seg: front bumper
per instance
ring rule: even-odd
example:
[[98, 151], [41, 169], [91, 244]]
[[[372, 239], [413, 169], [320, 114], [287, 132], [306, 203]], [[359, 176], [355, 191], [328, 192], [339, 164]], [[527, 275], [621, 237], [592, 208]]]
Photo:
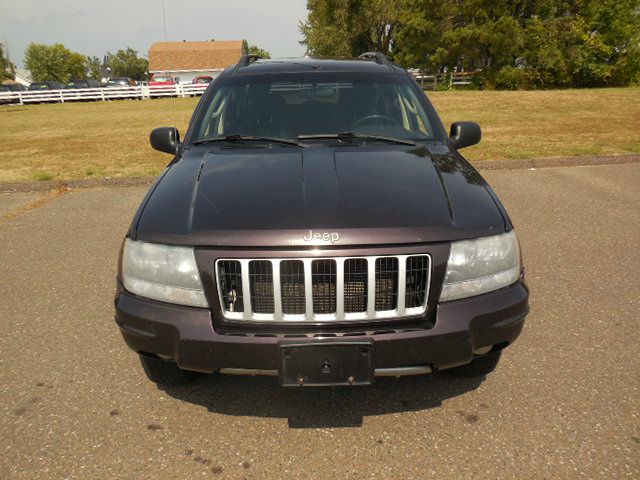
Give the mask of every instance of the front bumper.
[[277, 370], [279, 361], [279, 346], [284, 342], [293, 340], [297, 343], [322, 341], [331, 342], [369, 340], [373, 342], [375, 369], [429, 365], [434, 369], [443, 369], [469, 363], [475, 352], [491, 347], [501, 348], [515, 341], [523, 327], [524, 319], [528, 312], [528, 289], [522, 281], [507, 288], [472, 298], [439, 304], [436, 311], [436, 320], [433, 328], [373, 332], [360, 336], [332, 337], [307, 336], [291, 339], [276, 335], [220, 334], [214, 330], [210, 310], [175, 306], [148, 300], [120, 291], [115, 298], [115, 319], [128, 346], [138, 353], [153, 354], [174, 359], [180, 368], [208, 373], [224, 369]]

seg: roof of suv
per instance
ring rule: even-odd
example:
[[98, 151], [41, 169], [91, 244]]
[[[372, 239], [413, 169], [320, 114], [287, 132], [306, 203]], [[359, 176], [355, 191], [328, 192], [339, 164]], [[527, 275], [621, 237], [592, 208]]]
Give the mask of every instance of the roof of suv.
[[407, 73], [404, 69], [390, 62], [382, 63], [369, 59], [360, 58], [354, 59], [339, 59], [311, 58], [305, 57], [303, 58], [259, 59], [251, 62], [245, 65], [241, 62], [235, 66], [228, 69], [223, 75], [246, 75], [280, 73], [292, 73], [306, 71], [341, 72], [386, 73]]

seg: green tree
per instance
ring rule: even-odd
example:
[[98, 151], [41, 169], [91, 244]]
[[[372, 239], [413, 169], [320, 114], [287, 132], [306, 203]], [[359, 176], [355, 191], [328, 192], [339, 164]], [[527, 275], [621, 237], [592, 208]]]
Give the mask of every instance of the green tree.
[[586, 52], [580, 59], [581, 61], [574, 70], [580, 83], [590, 83], [589, 73], [594, 71], [595, 78], [610, 85], [623, 85], [640, 83], [640, 0], [583, 0], [582, 4], [581, 13], [584, 19], [584, 31], [582, 37]]
[[262, 58], [268, 59], [271, 58], [270, 53], [266, 50], [252, 44], [249, 44], [246, 39], [243, 39], [243, 53], [246, 54], [258, 55]]
[[85, 56], [68, 49], [61, 44], [48, 45], [36, 43], [31, 43], [26, 49], [24, 62], [26, 68], [30, 70], [34, 81], [39, 81], [52, 80], [66, 83], [73, 78], [82, 78], [86, 76], [87, 61]]
[[90, 77], [97, 80], [102, 80], [103, 76], [103, 64], [97, 56], [87, 56], [87, 67]]
[[134, 49], [127, 47], [126, 50], [118, 50], [115, 54], [107, 53], [104, 60], [104, 65], [110, 69], [110, 77], [128, 77], [137, 80], [142, 80], [145, 78], [148, 67], [148, 61], [145, 59], [138, 56], [138, 52]]
[[404, 0], [393, 1], [383, 0], [308, 0], [307, 5], [309, 12], [307, 20], [300, 23], [299, 28], [303, 36], [302, 45], [306, 47], [308, 53], [317, 56], [331, 56], [354, 57], [368, 51], [379, 51], [387, 54], [391, 53], [393, 45], [393, 39]]
[[382, 51], [405, 67], [418, 67], [437, 72], [460, 70], [479, 71], [487, 88], [522, 88], [589, 87], [640, 83], [640, 0], [396, 0], [392, 2], [377, 0], [307, 0], [309, 17], [300, 27], [308, 53], [319, 56], [355, 56], [367, 50]]
[[455, 5], [448, 0], [416, 0], [403, 2], [398, 17], [398, 23], [393, 40], [394, 49], [393, 54], [394, 60], [402, 65], [418, 68], [435, 70], [440, 66], [434, 64], [435, 56], [444, 34], [451, 25], [449, 18], [455, 10]]
[[13, 66], [5, 56], [4, 51], [4, 47], [0, 42], [0, 82], [5, 81], [3, 80], [13, 79]]

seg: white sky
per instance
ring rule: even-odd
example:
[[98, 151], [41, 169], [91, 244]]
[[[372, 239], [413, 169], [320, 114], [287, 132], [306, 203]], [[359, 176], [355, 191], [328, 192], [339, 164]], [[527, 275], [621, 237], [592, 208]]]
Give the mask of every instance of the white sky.
[[[31, 42], [51, 44], [62, 43], [70, 49], [86, 55], [102, 57], [108, 50], [112, 52], [131, 46], [145, 56], [152, 42], [164, 40], [162, 0], [0, 0], [0, 41], [8, 45], [11, 59], [18, 67], [22, 67], [25, 47]], [[230, 40], [246, 38], [250, 42], [268, 50], [273, 57], [300, 56], [305, 50], [297, 43], [301, 38], [298, 28], [298, 22], [307, 18], [306, 0], [210, 0], [206, 1], [188, 0], [164, 0], [166, 12], [167, 41]]]

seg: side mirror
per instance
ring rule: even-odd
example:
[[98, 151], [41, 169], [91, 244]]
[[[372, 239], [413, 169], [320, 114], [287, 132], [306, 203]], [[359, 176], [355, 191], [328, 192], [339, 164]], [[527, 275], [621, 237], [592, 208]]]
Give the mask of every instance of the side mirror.
[[180, 137], [177, 128], [173, 127], [161, 127], [153, 130], [150, 135], [150, 142], [152, 147], [157, 150], [165, 153], [176, 154], [180, 143]]
[[481, 139], [481, 128], [477, 123], [464, 121], [462, 122], [456, 122], [451, 125], [450, 134], [450, 139], [455, 148], [459, 149], [474, 145], [479, 143]]

